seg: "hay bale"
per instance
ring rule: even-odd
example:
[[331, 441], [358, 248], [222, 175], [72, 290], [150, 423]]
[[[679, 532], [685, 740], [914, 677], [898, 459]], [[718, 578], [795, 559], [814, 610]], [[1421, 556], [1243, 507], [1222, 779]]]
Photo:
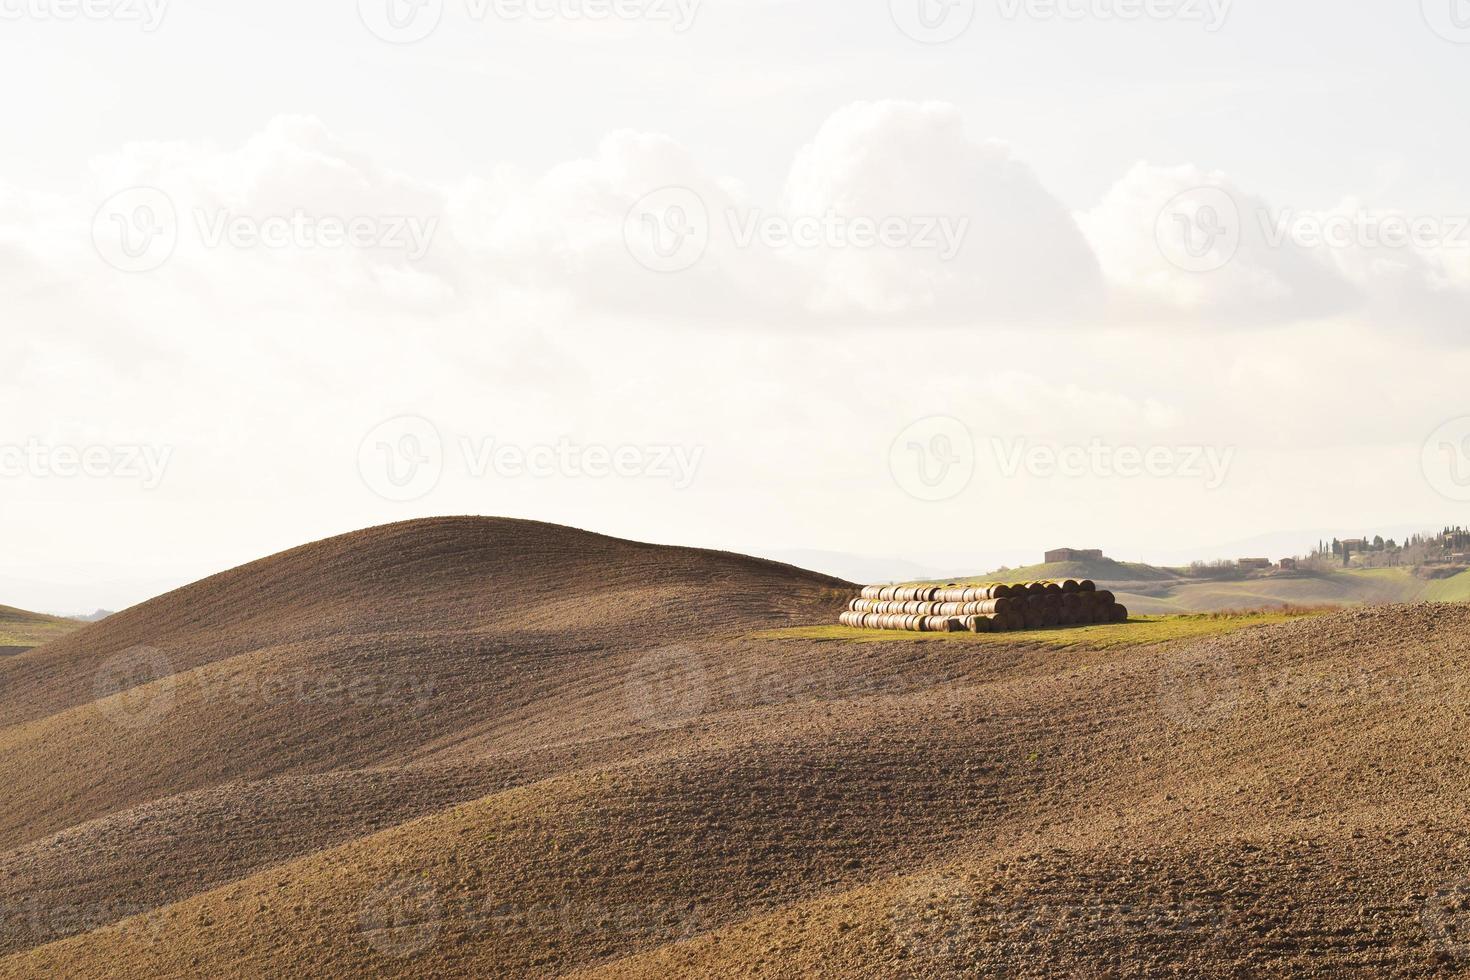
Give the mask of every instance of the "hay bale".
[[952, 603], [963, 603], [987, 601], [1000, 598], [1009, 598], [1011, 590], [1007, 587], [1001, 586], [978, 586], [980, 587], [946, 588], [937, 590], [933, 601]]
[[1009, 610], [1016, 600], [1000, 599], [975, 602], [887, 602], [863, 599], [855, 599], [850, 602], [850, 611], [886, 615], [949, 616], [990, 615]]

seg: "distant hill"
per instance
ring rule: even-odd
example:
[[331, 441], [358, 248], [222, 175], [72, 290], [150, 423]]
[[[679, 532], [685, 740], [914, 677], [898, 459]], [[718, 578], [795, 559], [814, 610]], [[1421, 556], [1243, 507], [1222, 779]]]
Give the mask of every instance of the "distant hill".
[[81, 628], [82, 624], [74, 620], [21, 610], [6, 606], [0, 606], [0, 648], [8, 648], [12, 654], [20, 649], [33, 648], [62, 637]]
[[1280, 574], [1229, 581], [1175, 580], [1155, 588], [1118, 589], [1120, 601], [1139, 614], [1160, 614], [1258, 608], [1286, 605], [1355, 605], [1418, 602], [1470, 602], [1470, 571], [1442, 579], [1424, 579], [1403, 568], [1337, 570], [1329, 573]]
[[1191, 577], [1179, 570], [1105, 560], [1041, 564], [943, 580], [928, 580], [921, 584], [1004, 582], [1057, 579], [1089, 579], [1115, 592], [1132, 613], [1150, 615], [1213, 612], [1230, 609], [1258, 609], [1292, 605], [1354, 605], [1415, 602], [1470, 602], [1470, 571], [1438, 579], [1422, 578], [1407, 568], [1356, 569], [1319, 572], [1280, 573], [1224, 579]]
[[786, 549], [767, 552], [762, 557], [841, 578], [851, 582], [870, 582], [900, 579], [924, 579], [941, 573], [945, 568], [899, 559], [830, 551]]
[[984, 574], [931, 583], [938, 584], [977, 582], [1007, 582], [1058, 579], [1089, 579], [1101, 583], [1172, 581], [1180, 578], [1175, 572], [1145, 564], [1120, 562], [1104, 558], [1099, 560], [1076, 561], [1049, 563], [998, 570]]
[[113, 611], [100, 609], [90, 614], [67, 617], [75, 621], [83, 623], [92, 623], [99, 622], [115, 614]]

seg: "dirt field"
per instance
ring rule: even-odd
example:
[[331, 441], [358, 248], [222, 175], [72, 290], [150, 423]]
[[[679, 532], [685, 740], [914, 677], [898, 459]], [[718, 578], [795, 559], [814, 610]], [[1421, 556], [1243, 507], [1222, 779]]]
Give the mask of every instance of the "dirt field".
[[851, 592], [832, 579], [741, 556], [637, 545], [544, 524], [446, 518], [375, 529], [305, 547], [193, 585], [0, 665], [0, 977], [211, 976], [778, 977], [1448, 975], [1470, 970], [1470, 841], [1465, 835], [1470, 607], [1393, 605], [1122, 645], [927, 642], [902, 635], [858, 644], [826, 632]]

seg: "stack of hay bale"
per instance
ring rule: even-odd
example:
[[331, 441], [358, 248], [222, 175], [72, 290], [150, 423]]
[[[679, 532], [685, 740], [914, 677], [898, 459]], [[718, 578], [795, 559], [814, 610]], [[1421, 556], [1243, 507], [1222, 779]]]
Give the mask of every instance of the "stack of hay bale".
[[1001, 632], [1119, 622], [1128, 620], [1128, 609], [1117, 602], [1113, 593], [1097, 589], [1092, 581], [1067, 580], [1060, 582], [1036, 582], [966, 586], [865, 586], [859, 598], [852, 600], [840, 619], [843, 625], [866, 629], [923, 632]]

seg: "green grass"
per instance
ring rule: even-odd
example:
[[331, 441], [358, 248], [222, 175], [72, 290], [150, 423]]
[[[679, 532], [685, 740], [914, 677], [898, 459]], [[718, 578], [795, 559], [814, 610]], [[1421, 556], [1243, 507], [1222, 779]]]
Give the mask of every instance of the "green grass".
[[1230, 633], [1249, 628], [1283, 623], [1321, 613], [1326, 610], [1295, 609], [1286, 611], [1220, 614], [1213, 613], [1166, 616], [1139, 616], [1122, 623], [993, 634], [945, 633], [913, 633], [856, 629], [839, 625], [802, 627], [758, 632], [748, 638], [762, 640], [797, 640], [856, 643], [907, 642], [950, 642], [1001, 645], [1037, 645], [1060, 649], [1074, 648], [1099, 649], [1140, 646]]
[[62, 637], [81, 628], [84, 624], [72, 620], [24, 611], [0, 605], [0, 647], [35, 647]]
[[1161, 584], [1158, 590], [1120, 591], [1117, 598], [1135, 612], [1162, 614], [1249, 608], [1269, 608], [1284, 605], [1348, 605], [1414, 602], [1418, 601], [1451, 602], [1470, 601], [1470, 572], [1440, 580], [1423, 579], [1404, 568], [1335, 570], [1329, 573], [1252, 578], [1236, 581], [1189, 581]]
[[1426, 583], [1420, 599], [1435, 602], [1470, 602], [1470, 570], [1450, 578], [1430, 581]]
[[[998, 581], [1015, 582], [1042, 579], [1090, 578], [1104, 588], [1111, 588], [1132, 613], [1155, 616], [1248, 609], [1271, 610], [1284, 606], [1350, 605], [1419, 602], [1470, 602], [1470, 571], [1445, 579], [1423, 579], [1406, 568], [1338, 569], [1323, 573], [1278, 574], [1224, 580], [1180, 577], [1167, 570], [1151, 566], [1107, 561], [1099, 562], [1074, 562], [1037, 565], [984, 575], [966, 576], [951, 580], [956, 584], [977, 584]], [[948, 580], [913, 584], [944, 585]]]

